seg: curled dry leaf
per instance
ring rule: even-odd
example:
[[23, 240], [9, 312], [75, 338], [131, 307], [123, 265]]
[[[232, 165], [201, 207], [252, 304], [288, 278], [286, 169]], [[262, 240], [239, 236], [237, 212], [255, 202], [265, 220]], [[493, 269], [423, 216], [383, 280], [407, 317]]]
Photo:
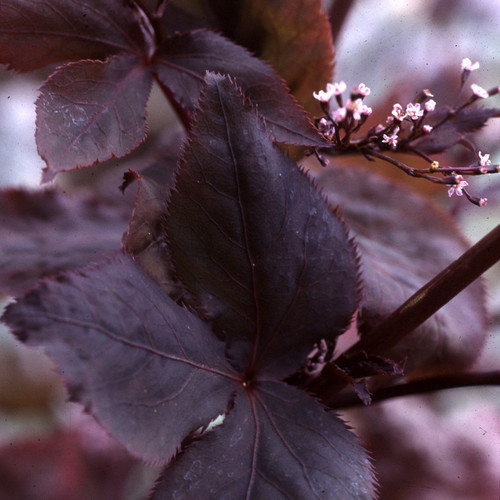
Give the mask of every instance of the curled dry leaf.
[[[281, 378], [298, 369], [314, 342], [323, 337], [333, 342], [347, 325], [359, 301], [356, 253], [344, 227], [306, 177], [274, 144], [263, 120], [230, 78], [209, 74], [169, 203], [165, 226], [178, 277], [213, 318], [213, 325], [175, 303], [139, 265], [127, 256], [114, 257], [103, 263], [46, 280], [17, 302], [8, 307], [3, 318], [19, 338], [32, 345], [43, 345], [66, 379], [71, 398], [84, 404], [129, 451], [147, 461], [169, 465], [157, 485], [156, 498], [174, 497], [243, 498], [254, 499], [299, 496], [303, 498], [357, 499], [368, 500], [374, 496], [371, 466], [365, 452], [345, 424], [306, 393], [284, 383]], [[223, 424], [208, 432], [209, 423], [221, 414], [226, 416]]]

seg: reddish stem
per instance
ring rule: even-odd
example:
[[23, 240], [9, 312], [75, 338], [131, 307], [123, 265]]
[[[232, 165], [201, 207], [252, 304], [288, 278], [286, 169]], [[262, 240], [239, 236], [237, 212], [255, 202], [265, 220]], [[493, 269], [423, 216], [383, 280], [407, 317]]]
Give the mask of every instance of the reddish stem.
[[341, 356], [346, 357], [355, 352], [364, 351], [371, 354], [384, 355], [395, 345], [425, 321], [492, 266], [500, 260], [500, 225], [494, 229], [420, 289], [396, 310], [386, 318]]
[[[398, 343], [480, 276], [488, 269], [500, 260], [500, 224], [494, 229], [413, 295], [396, 310], [338, 358], [335, 363], [341, 366], [349, 363], [349, 357], [361, 351], [373, 355], [385, 355]], [[336, 378], [334, 384], [331, 380], [332, 370], [327, 363], [321, 375], [309, 384], [309, 390], [315, 394], [326, 406], [335, 405], [340, 391], [348, 384], [344, 381]]]

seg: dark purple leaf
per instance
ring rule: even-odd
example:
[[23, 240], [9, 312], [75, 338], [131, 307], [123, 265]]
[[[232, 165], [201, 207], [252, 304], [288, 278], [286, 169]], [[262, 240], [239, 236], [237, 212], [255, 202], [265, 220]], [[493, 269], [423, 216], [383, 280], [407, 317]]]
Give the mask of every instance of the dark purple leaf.
[[[261, 381], [258, 376], [248, 381], [233, 371], [224, 358], [223, 345], [212, 333], [209, 325], [174, 303], [132, 260], [120, 256], [99, 267], [84, 269], [43, 282], [18, 302], [8, 307], [3, 318], [20, 339], [31, 345], [43, 345], [65, 378], [72, 398], [83, 403], [128, 450], [150, 462], [167, 464], [184, 443], [192, 442], [167, 470], [156, 494], [158, 498], [173, 497], [175, 490], [180, 490], [184, 498], [277, 498], [273, 494], [298, 492], [300, 498], [373, 498], [370, 464], [362, 448], [339, 418], [327, 412], [307, 394], [265, 376]], [[205, 428], [219, 414], [226, 414], [226, 422], [216, 431], [196, 436], [196, 431]]]
[[41, 93], [37, 101], [37, 129], [36, 136], [39, 153], [48, 164], [43, 174], [43, 181], [49, 181], [59, 172], [104, 161], [111, 158], [124, 156], [139, 145], [146, 135], [145, 107], [151, 86], [151, 74], [135, 56], [114, 56], [105, 62], [99, 61], [82, 61], [65, 65], [53, 74], [41, 88]]
[[311, 124], [304, 110], [298, 106], [294, 97], [289, 94], [285, 84], [275, 72], [267, 64], [253, 56], [246, 50], [221, 36], [209, 31], [199, 30], [193, 32], [175, 35], [166, 39], [154, 58], [155, 69], [162, 84], [169, 88], [181, 105], [189, 111], [193, 110], [197, 102], [206, 71], [232, 75], [236, 80], [264, 118], [278, 141], [298, 145], [323, 145], [324, 141]]
[[[176, 304], [130, 257], [114, 257], [106, 263], [45, 280], [23, 298], [8, 307], [3, 318], [18, 337], [30, 345], [43, 346], [65, 378], [71, 398], [82, 403], [128, 450], [147, 461], [166, 464], [182, 449], [179, 465], [174, 461], [158, 495], [178, 487], [187, 492], [199, 466], [204, 475], [191, 491], [205, 497], [220, 498], [221, 491], [210, 493], [215, 484], [221, 488], [220, 476], [227, 482], [222, 498], [259, 497], [274, 493], [329, 498], [372, 498], [373, 490], [370, 465], [363, 450], [344, 424], [306, 394], [275, 379], [297, 370], [314, 342], [324, 338], [333, 342], [349, 322], [358, 304], [356, 255], [345, 228], [305, 176], [274, 144], [265, 124], [236, 85], [227, 77], [210, 75], [200, 105], [170, 199], [160, 197], [169, 176], [151, 167], [142, 178], [135, 211], [126, 240], [141, 256], [148, 242], [154, 246], [165, 234], [156, 226], [166, 199], [170, 210], [165, 225], [188, 289], [193, 289], [207, 312], [217, 318], [213, 326]], [[227, 416], [223, 426], [210, 433], [205, 427], [221, 413]], [[229, 349], [213, 332], [230, 340]], [[205, 292], [211, 286], [214, 301]]]
[[31, 71], [59, 61], [86, 59], [103, 59], [110, 55], [123, 52], [142, 54], [144, 43], [142, 33], [131, 8], [121, 0], [0, 0], [0, 63], [20, 71]]
[[284, 498], [313, 499], [317, 498], [342, 500], [374, 498], [374, 489], [370, 481], [370, 464], [360, 446], [345, 424], [335, 415], [327, 412], [315, 401], [304, 393], [281, 383], [262, 382], [250, 398], [238, 391], [234, 407], [222, 425], [209, 434], [202, 440], [191, 445], [188, 450], [180, 455], [159, 481], [153, 500], [168, 498], [185, 499], [201, 498], [228, 499], [280, 499]]
[[31, 345], [41, 345], [58, 366], [68, 385], [71, 398], [84, 404], [128, 450], [149, 462], [167, 463], [179, 448], [184, 438], [225, 411], [235, 389], [237, 377], [224, 360], [224, 345], [211, 333], [209, 325], [176, 304], [130, 259], [121, 256], [104, 265], [60, 276], [55, 280], [45, 281], [18, 302], [9, 306], [3, 318], [20, 338]]
[[[432, 133], [422, 139], [415, 145], [417, 149], [428, 154], [434, 154], [442, 152], [450, 148], [456, 144], [469, 133], [477, 130], [483, 127], [490, 118], [495, 117], [500, 117], [500, 109], [490, 108], [465, 108], [455, 114], [445, 123], [439, 127], [434, 129]], [[447, 110], [441, 110], [429, 116], [433, 118], [428, 122], [431, 124], [441, 121], [449, 111]]]
[[343, 224], [306, 177], [274, 144], [264, 122], [228, 77], [207, 75], [207, 83], [177, 175], [176, 187], [172, 193], [165, 227], [177, 276], [214, 320], [220, 334], [230, 341], [229, 354], [238, 369], [252, 371], [267, 370], [284, 377], [299, 368], [314, 344], [323, 338], [333, 340], [346, 328], [358, 304], [356, 255]]
[[[359, 326], [362, 334], [366, 334], [382, 319], [394, 311], [414, 293], [466, 250], [467, 246], [450, 217], [430, 200], [365, 170], [353, 167], [345, 168], [336, 165], [318, 178], [317, 182], [331, 203], [338, 203], [360, 249], [363, 290]], [[387, 356], [395, 360], [401, 360], [408, 356], [405, 372], [414, 375], [439, 373], [463, 369], [469, 366], [477, 357], [485, 340], [486, 330], [485, 294], [482, 282], [478, 280], [462, 292], [432, 317], [397, 345]]]
[[81, 195], [69, 198], [54, 190], [30, 192], [16, 189], [0, 191], [0, 291], [14, 296], [19, 295], [29, 288], [39, 279], [45, 276], [55, 274], [66, 269], [82, 266], [103, 256], [120, 247], [120, 238], [127, 225], [131, 207], [127, 202], [119, 203], [99, 197]]

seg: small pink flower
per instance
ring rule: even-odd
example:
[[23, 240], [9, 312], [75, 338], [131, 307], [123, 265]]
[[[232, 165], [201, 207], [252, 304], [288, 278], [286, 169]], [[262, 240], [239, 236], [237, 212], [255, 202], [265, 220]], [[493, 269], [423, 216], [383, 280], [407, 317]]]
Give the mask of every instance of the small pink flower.
[[451, 197], [455, 192], [457, 196], [462, 196], [463, 194], [463, 189], [468, 185], [467, 181], [463, 180], [463, 176], [459, 175], [455, 175], [455, 179], [457, 183], [456, 185], [450, 187], [448, 191], [448, 196]]
[[382, 141], [383, 143], [387, 143], [393, 149], [395, 149], [397, 145], [398, 140], [396, 132], [390, 136], [383, 134], [383, 138]]
[[473, 92], [473, 94], [481, 98], [488, 98], [490, 93], [480, 86], [476, 84], [471, 84], [471, 88]]
[[361, 115], [363, 112], [364, 108], [368, 107], [364, 106], [361, 98], [359, 98], [354, 100], [349, 99], [346, 104], [346, 109], [352, 113], [353, 117], [356, 121], [361, 119]]
[[326, 86], [326, 91], [321, 90], [317, 93], [313, 91], [313, 97], [321, 102], [329, 102], [333, 95], [339, 95], [346, 89], [346, 85], [344, 81], [340, 81], [342, 82], [332, 84], [328, 82]]
[[340, 81], [339, 83], [335, 82], [333, 85], [327, 84], [327, 89], [329, 85], [332, 87], [333, 96], [334, 95], [336, 96], [342, 94], [346, 89], [346, 84], [344, 81]]
[[414, 103], [409, 103], [406, 108], [406, 112], [409, 117], [414, 120], [416, 120], [423, 116], [424, 112], [424, 111], [420, 109], [420, 103], [412, 104]]
[[372, 108], [363, 104], [360, 108], [360, 110], [359, 110], [361, 115], [370, 116], [372, 113]]
[[461, 67], [463, 71], [467, 71], [470, 72], [475, 70], [479, 68], [480, 66], [479, 62], [475, 62], [473, 65], [472, 61], [468, 58], [464, 58], [461, 63]]
[[346, 118], [347, 112], [347, 111], [345, 107], [342, 107], [337, 109], [332, 113], [332, 117], [333, 119], [336, 123], [340, 123]]
[[432, 99], [431, 99], [426, 102], [425, 101], [424, 107], [427, 112], [431, 112], [435, 110], [436, 102]]
[[356, 95], [361, 95], [365, 97], [369, 95], [370, 95], [371, 91], [372, 90], [363, 83], [360, 83], [358, 86], [353, 89], [353, 94]]
[[488, 154], [482, 155], [480, 151], [479, 154], [480, 162], [480, 166], [486, 166], [491, 164], [491, 161], [489, 160], [490, 154]]
[[332, 96], [333, 96], [333, 92], [332, 92], [328, 90], [328, 85], [330, 84], [327, 84], [327, 91], [320, 90], [318, 93], [314, 92], [313, 93], [313, 97], [319, 101], [325, 103], [329, 102]]
[[423, 129], [425, 133], [430, 133], [432, 131], [433, 127], [429, 125], [425, 125], [421, 128]]
[[321, 118], [318, 124], [318, 128], [321, 132], [326, 133], [330, 131], [331, 129], [331, 123], [325, 118]]
[[393, 109], [392, 113], [393, 117], [400, 121], [402, 121], [405, 117], [406, 115], [403, 110], [402, 106], [398, 103], [393, 105]]
[[481, 198], [479, 201], [479, 206], [486, 206], [487, 204], [487, 198]]

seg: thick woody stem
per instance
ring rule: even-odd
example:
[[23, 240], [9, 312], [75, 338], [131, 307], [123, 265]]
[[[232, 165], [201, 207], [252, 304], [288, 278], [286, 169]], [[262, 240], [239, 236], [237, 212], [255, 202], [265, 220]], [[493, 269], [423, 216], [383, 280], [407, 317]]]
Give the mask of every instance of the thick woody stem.
[[[480, 276], [488, 269], [500, 260], [500, 224], [498, 226], [419, 290], [391, 314], [335, 360], [337, 366], [348, 365], [350, 357], [360, 352], [364, 352], [370, 355], [385, 355], [398, 343]], [[348, 383], [337, 378], [333, 384], [330, 378], [335, 371], [327, 364], [320, 376], [311, 383], [309, 389], [328, 407], [335, 407], [346, 406], [338, 397], [340, 392]], [[409, 389], [390, 389], [390, 391], [405, 391]], [[435, 390], [440, 389], [436, 385]], [[467, 383], [463, 385], [472, 385]]]

